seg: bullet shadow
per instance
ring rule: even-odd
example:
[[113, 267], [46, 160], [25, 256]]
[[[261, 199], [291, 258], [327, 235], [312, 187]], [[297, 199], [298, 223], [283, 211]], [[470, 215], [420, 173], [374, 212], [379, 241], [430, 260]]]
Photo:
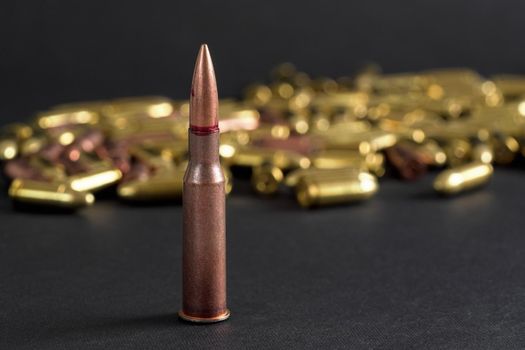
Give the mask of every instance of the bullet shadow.
[[467, 196], [479, 193], [486, 191], [486, 187], [485, 186], [479, 187], [465, 190], [455, 194], [446, 195], [448, 194], [442, 194], [432, 190], [428, 190], [414, 194], [410, 198], [417, 200], [421, 200], [452, 201], [458, 199], [463, 198]]
[[56, 207], [40, 205], [33, 205], [26, 203], [13, 202], [11, 207], [15, 212], [31, 214], [32, 215], [51, 215], [49, 214], [58, 215], [74, 215], [84, 208], [74, 208]]
[[123, 200], [117, 201], [120, 205], [128, 207], [140, 208], [144, 208], [151, 207], [151, 208], [158, 207], [182, 207], [182, 199], [174, 199], [156, 200], [152, 201], [144, 200], [129, 201]]

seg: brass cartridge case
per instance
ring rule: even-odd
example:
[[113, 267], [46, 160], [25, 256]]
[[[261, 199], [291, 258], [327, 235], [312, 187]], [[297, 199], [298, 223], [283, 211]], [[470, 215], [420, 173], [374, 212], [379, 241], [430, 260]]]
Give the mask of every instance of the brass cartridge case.
[[[445, 165], [447, 161], [447, 156], [445, 152], [442, 148], [436, 141], [432, 140], [428, 140], [421, 145], [416, 145], [412, 144], [412, 147], [415, 147], [417, 152], [419, 152], [425, 161], [426, 165], [438, 167]], [[406, 146], [410, 147], [410, 144]]]
[[258, 166], [253, 169], [251, 181], [253, 189], [258, 193], [267, 195], [272, 194], [276, 192], [284, 177], [283, 173], [281, 169], [271, 164], [262, 164], [264, 165]]
[[478, 161], [487, 164], [491, 164], [494, 160], [494, 152], [493, 148], [489, 143], [483, 142], [477, 142], [473, 144], [471, 154], [471, 160], [474, 161]]
[[161, 118], [173, 116], [174, 108], [173, 101], [167, 97], [159, 96], [140, 96], [138, 97], [134, 97], [122, 98], [109, 101], [101, 107], [101, 111], [105, 118], [113, 118], [124, 115], [143, 115], [152, 118]]
[[45, 135], [35, 135], [21, 142], [19, 152], [21, 156], [26, 156], [38, 153], [48, 144], [49, 140]]
[[90, 191], [96, 191], [116, 183], [122, 178], [122, 172], [113, 165], [106, 162], [99, 162], [93, 165], [87, 172], [74, 175], [68, 178], [68, 184], [73, 190], [81, 192]]
[[97, 111], [87, 109], [67, 108], [63, 108], [53, 109], [48, 111], [39, 113], [37, 116], [36, 122], [39, 127], [43, 129], [47, 129], [72, 125], [93, 124], [98, 123], [100, 117]]
[[80, 192], [71, 190], [68, 185], [64, 183], [46, 182], [37, 181], [25, 179], [15, 179], [11, 184], [9, 190], [9, 195], [14, 201], [36, 205], [60, 207], [65, 208], [76, 208], [94, 204], [94, 198], [93, 194], [86, 192]]
[[516, 138], [512, 136], [504, 135], [497, 133], [491, 140], [491, 144], [493, 148], [494, 156], [494, 163], [501, 165], [507, 165], [512, 163], [520, 149], [520, 146]]
[[267, 104], [271, 99], [273, 94], [271, 89], [267, 86], [262, 84], [255, 84], [247, 87], [244, 93], [245, 99], [255, 107], [261, 107]]
[[47, 160], [41, 157], [35, 156], [30, 156], [27, 160], [29, 165], [45, 178], [53, 181], [62, 182], [65, 180], [67, 174], [63, 165], [54, 163]]
[[311, 156], [311, 162], [313, 167], [323, 169], [333, 169], [349, 167], [359, 168], [365, 170], [369, 169], [366, 160], [366, 156], [362, 155], [359, 151], [345, 150], [335, 150], [326, 150], [318, 152]]
[[0, 138], [0, 160], [4, 161], [12, 159], [16, 157], [19, 151], [18, 144], [16, 140], [17, 139], [9, 138]]
[[492, 80], [500, 91], [501, 91], [506, 100], [511, 100], [521, 96], [525, 95], [525, 76], [519, 75], [504, 75], [498, 75], [492, 76]]
[[117, 192], [120, 198], [131, 201], [144, 201], [167, 200], [180, 199], [182, 196], [183, 178], [184, 172], [177, 169], [178, 170], [162, 172], [147, 179], [136, 179], [123, 183], [118, 187]]
[[285, 185], [289, 187], [296, 187], [303, 177], [312, 176], [326, 177], [334, 175], [335, 176], [341, 174], [342, 176], [345, 175], [353, 176], [357, 173], [364, 171], [362, 168], [346, 167], [348, 168], [328, 169], [311, 168], [305, 169], [297, 169], [290, 172], [286, 175], [283, 181]]
[[308, 136], [292, 136], [286, 139], [282, 139], [270, 137], [263, 138], [253, 141], [252, 146], [276, 150], [286, 150], [298, 153], [298, 154], [309, 155], [323, 148], [322, 145], [323, 145], [320, 139], [314, 137]]
[[357, 150], [365, 155], [369, 153], [377, 152], [392, 146], [396, 144], [398, 140], [398, 135], [380, 130], [372, 130], [358, 134], [340, 133], [334, 133], [330, 138], [326, 138], [327, 147], [337, 149], [350, 149]]
[[226, 132], [244, 130], [254, 130], [258, 128], [259, 122], [260, 117], [259, 112], [255, 109], [244, 106], [240, 104], [236, 104], [236, 105], [225, 108], [219, 108], [219, 126], [221, 133]]
[[300, 205], [307, 208], [312, 207], [348, 203], [367, 199], [374, 195], [378, 189], [378, 183], [376, 177], [367, 172], [359, 171], [343, 174], [339, 173], [335, 173], [331, 175], [317, 175], [305, 176], [301, 179], [296, 187], [296, 198]]
[[268, 163], [272, 164], [282, 169], [308, 168], [311, 162], [307, 157], [293, 151], [281, 150], [275, 150], [263, 148], [249, 147], [244, 148], [238, 148], [231, 158], [227, 160], [229, 164], [244, 167], [256, 167]]
[[447, 159], [447, 163], [451, 166], [456, 166], [465, 163], [470, 159], [471, 155], [472, 146], [468, 139], [452, 139], [445, 143], [443, 147]]
[[493, 165], [480, 162], [472, 162], [460, 166], [442, 171], [436, 178], [434, 182], [434, 189], [440, 193], [449, 195], [459, 193], [463, 191], [475, 188], [485, 184], [489, 181], [493, 173]]

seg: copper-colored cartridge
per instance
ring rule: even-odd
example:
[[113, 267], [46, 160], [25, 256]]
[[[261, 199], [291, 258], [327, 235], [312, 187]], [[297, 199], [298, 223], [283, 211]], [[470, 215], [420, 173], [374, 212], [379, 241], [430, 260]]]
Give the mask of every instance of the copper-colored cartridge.
[[202, 45], [198, 55], [194, 72], [190, 100], [189, 157], [189, 163], [184, 177], [183, 190], [183, 305], [179, 315], [182, 319], [193, 322], [209, 323], [226, 320], [230, 314], [226, 304], [226, 243], [225, 220], [225, 178], [221, 168], [219, 156], [218, 97], [215, 75], [210, 55], [206, 45]]

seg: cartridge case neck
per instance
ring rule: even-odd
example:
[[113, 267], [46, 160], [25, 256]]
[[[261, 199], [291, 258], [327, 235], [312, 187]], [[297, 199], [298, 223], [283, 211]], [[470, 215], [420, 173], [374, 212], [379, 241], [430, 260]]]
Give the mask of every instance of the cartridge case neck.
[[219, 137], [220, 133], [218, 131], [204, 135], [194, 133], [191, 129], [189, 132], [189, 151], [190, 163], [209, 164], [220, 164], [219, 153]]

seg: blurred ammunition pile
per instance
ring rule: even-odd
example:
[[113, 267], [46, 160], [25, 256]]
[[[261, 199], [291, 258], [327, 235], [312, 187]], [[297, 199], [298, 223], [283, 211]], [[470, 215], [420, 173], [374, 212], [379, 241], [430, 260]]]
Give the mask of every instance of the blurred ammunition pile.
[[[366, 200], [378, 191], [378, 178], [388, 174], [407, 180], [417, 180], [431, 168], [443, 168], [434, 180], [434, 191], [445, 194], [452, 194], [475, 188], [488, 182], [493, 172], [492, 164], [509, 165], [525, 150], [525, 76], [494, 76], [489, 81], [470, 69], [440, 69], [415, 73], [383, 74], [374, 66], [367, 67], [351, 78], [332, 79], [328, 78], [313, 79], [286, 62], [273, 70], [270, 84], [253, 84], [247, 88], [241, 101], [226, 99], [220, 101], [221, 159], [227, 182], [227, 192], [231, 192], [233, 176], [249, 175], [254, 192], [266, 195], [292, 190], [301, 206], [312, 207]], [[187, 162], [188, 101], [176, 101], [163, 97], [136, 97], [59, 105], [39, 114], [28, 124], [17, 123], [5, 126], [0, 136], [0, 157], [9, 186], [9, 195], [15, 203], [71, 208], [94, 204], [96, 191], [112, 186], [124, 201], [143, 201], [178, 200], [182, 193], [182, 181]]]

